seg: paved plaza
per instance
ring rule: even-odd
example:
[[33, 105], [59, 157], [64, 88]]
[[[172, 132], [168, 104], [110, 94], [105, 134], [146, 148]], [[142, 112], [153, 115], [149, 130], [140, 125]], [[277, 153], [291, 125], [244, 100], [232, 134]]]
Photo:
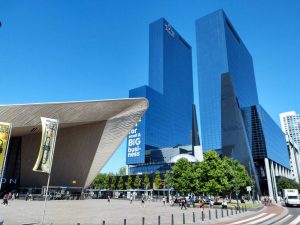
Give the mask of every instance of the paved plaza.
[[[128, 200], [122, 200], [112, 199], [109, 205], [106, 200], [96, 200], [65, 200], [49, 201], [47, 204], [47, 210], [45, 222], [48, 225], [76, 225], [80, 222], [80, 225], [102, 225], [104, 219], [106, 225], [124, 225], [124, 219], [126, 219], [127, 225], [141, 225], [143, 216], [145, 219], [145, 225], [154, 225], [158, 224], [158, 216], [160, 216], [161, 221], [161, 225], [171, 225], [171, 221], [172, 213], [174, 216], [174, 224], [183, 224], [183, 212], [185, 215], [185, 224], [193, 224], [193, 211], [195, 215], [195, 222], [198, 224], [214, 224], [224, 222], [232, 221], [245, 216], [253, 214], [257, 212], [248, 212], [235, 214], [235, 210], [231, 216], [231, 210], [228, 211], [229, 216], [227, 218], [227, 211], [223, 211], [224, 218], [222, 218], [221, 209], [218, 210], [218, 218], [216, 220], [215, 209], [211, 211], [211, 220], [209, 220], [208, 209], [205, 209], [205, 219], [203, 223], [201, 220], [201, 212], [199, 208], [189, 208], [186, 210], [181, 210], [178, 206], [170, 207], [169, 205], [163, 206], [162, 202], [146, 202], [145, 207], [142, 207], [140, 201], [134, 201], [132, 205]], [[9, 206], [0, 205], [0, 214], [4, 219], [4, 225], [20, 225], [39, 224], [42, 217], [44, 202], [42, 201], [33, 201], [15, 200], [13, 201], [9, 201]]]

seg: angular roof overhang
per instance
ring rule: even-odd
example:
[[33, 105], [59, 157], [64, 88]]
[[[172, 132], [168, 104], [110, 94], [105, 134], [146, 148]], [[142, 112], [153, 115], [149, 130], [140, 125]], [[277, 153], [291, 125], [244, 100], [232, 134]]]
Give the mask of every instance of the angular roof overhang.
[[28, 135], [41, 132], [41, 121], [40, 117], [45, 117], [57, 119], [59, 120], [59, 129], [85, 124], [93, 123], [103, 121], [107, 121], [95, 155], [92, 165], [86, 165], [90, 167], [90, 171], [87, 177], [84, 187], [90, 185], [94, 178], [103, 167], [113, 154], [133, 127], [148, 108], [148, 101], [144, 98], [134, 98], [130, 99], [108, 100], [55, 103], [22, 104], [18, 105], [0, 105], [0, 122], [8, 122], [13, 124], [12, 137]]

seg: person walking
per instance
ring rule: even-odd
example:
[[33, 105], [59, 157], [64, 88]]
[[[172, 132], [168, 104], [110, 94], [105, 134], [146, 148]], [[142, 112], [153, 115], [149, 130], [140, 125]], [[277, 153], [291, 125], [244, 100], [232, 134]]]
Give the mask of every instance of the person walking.
[[165, 206], [166, 200], [166, 198], [164, 196], [162, 200], [164, 206]]
[[227, 201], [227, 200], [228, 199], [224, 198], [222, 204], [222, 209], [227, 209], [227, 204], [228, 206]]
[[199, 206], [202, 212], [203, 210], [204, 212], [205, 204], [204, 199], [203, 198], [199, 200]]
[[214, 201], [211, 197], [209, 204], [211, 209], [215, 208], [214, 207]]
[[141, 200], [141, 204], [144, 208], [145, 206], [145, 198], [144, 194], [142, 194]]
[[133, 198], [132, 192], [130, 195], [130, 204], [132, 204]]
[[3, 203], [1, 203], [7, 206], [8, 205], [8, 201], [9, 195], [6, 193], [3, 198]]
[[181, 210], [182, 210], [184, 206], [185, 210], [187, 210], [186, 203], [186, 201], [184, 197], [181, 201]]
[[107, 197], [107, 201], [109, 205], [110, 203], [111, 198], [109, 194]]

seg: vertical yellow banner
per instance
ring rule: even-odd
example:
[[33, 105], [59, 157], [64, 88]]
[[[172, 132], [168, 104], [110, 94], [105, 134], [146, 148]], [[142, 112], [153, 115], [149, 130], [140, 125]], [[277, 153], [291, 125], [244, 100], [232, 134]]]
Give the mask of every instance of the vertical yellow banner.
[[10, 137], [11, 129], [12, 125], [9, 123], [0, 122], [0, 171], [2, 171], [5, 165], [4, 166], [5, 160], [5, 158], [7, 150]]
[[41, 117], [42, 125], [42, 138], [39, 153], [37, 160], [33, 169], [33, 171], [41, 172], [50, 173], [52, 165], [53, 158], [56, 140], [58, 128], [58, 120], [54, 119], [47, 118]]

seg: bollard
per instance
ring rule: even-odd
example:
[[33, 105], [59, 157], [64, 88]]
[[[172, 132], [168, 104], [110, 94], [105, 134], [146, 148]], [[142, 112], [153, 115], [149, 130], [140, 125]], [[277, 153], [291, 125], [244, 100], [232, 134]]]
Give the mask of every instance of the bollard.
[[238, 211], [239, 209], [239, 213], [241, 213], [241, 207], [239, 205]]
[[245, 210], [247, 213], [247, 207], [245, 205]]
[[209, 220], [211, 220], [211, 211], [209, 209]]
[[102, 224], [105, 225], [105, 219]]
[[185, 224], [185, 213], [183, 213], [183, 224]]
[[223, 213], [223, 209], [222, 208], [221, 213], [222, 217], [224, 217]]
[[235, 205], [235, 214], [237, 214], [237, 207]]
[[244, 206], [242, 206], [242, 211], [244, 214]]
[[204, 220], [204, 213], [203, 210], [201, 214], [203, 214], [201, 216], [203, 222]]
[[124, 225], [126, 225], [127, 222], [125, 218], [124, 221]]
[[172, 213], [171, 218], [171, 225], [174, 225], [174, 215]]
[[160, 225], [160, 216], [158, 216], [158, 225]]
[[193, 223], [195, 223], [195, 213], [193, 211]]
[[229, 216], [228, 208], [226, 209], [227, 213], [227, 216]]
[[231, 215], [233, 215], [233, 208], [231, 206]]
[[218, 218], [218, 216], [217, 209], [215, 209], [215, 214], [217, 220]]
[[145, 219], [146, 218], [142, 217], [142, 225], [145, 225]]

